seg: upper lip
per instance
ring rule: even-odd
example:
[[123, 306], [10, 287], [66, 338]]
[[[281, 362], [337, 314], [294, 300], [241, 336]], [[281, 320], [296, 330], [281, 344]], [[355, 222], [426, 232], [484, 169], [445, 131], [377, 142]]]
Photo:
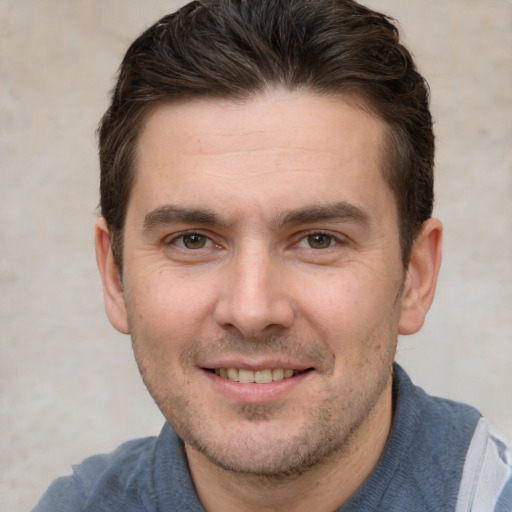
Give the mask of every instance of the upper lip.
[[259, 360], [250, 360], [247, 358], [242, 359], [238, 357], [236, 358], [224, 358], [204, 362], [199, 365], [201, 368], [208, 369], [230, 368], [243, 369], [258, 371], [269, 369], [291, 369], [301, 371], [312, 368], [312, 365], [302, 362], [292, 362], [288, 359], [283, 358]]

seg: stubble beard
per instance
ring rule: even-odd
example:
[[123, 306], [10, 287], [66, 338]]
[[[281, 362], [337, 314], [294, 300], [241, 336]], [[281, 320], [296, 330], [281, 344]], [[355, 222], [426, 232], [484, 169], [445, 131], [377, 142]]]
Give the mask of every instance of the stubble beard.
[[[375, 404], [373, 404], [351, 423], [333, 422], [335, 404], [330, 404], [328, 399], [324, 404], [309, 414], [308, 420], [304, 422], [304, 426], [296, 434], [280, 437], [276, 434], [272, 437], [260, 437], [254, 434], [247, 436], [242, 440], [229, 440], [229, 446], [210, 443], [206, 432], [202, 434], [197, 428], [185, 426], [183, 438], [190, 447], [204, 456], [215, 466], [231, 473], [255, 478], [262, 483], [266, 482], [270, 483], [300, 476], [314, 468], [318, 468], [337, 458], [350, 448], [353, 435], [364, 421]], [[246, 415], [246, 419], [262, 417], [271, 415], [266, 406], [256, 406]]]
[[[345, 390], [342, 400], [338, 389], [326, 389], [322, 399], [300, 419], [302, 427], [293, 433], [269, 431], [269, 423], [279, 412], [279, 404], [240, 404], [236, 413], [249, 428], [239, 435], [232, 432], [227, 433], [220, 439], [213, 439], [209, 426], [214, 422], [222, 422], [222, 418], [213, 417], [197, 407], [194, 398], [180, 391], [186, 386], [187, 377], [181, 377], [183, 381], [171, 390], [164, 387], [164, 393], [160, 394], [152, 381], [150, 373], [137, 348], [139, 342], [136, 332], [132, 332], [132, 341], [139, 369], [146, 386], [169, 423], [189, 448], [199, 453], [216, 467], [229, 472], [268, 482], [299, 476], [313, 468], [323, 465], [350, 448], [353, 436], [372, 411], [390, 381], [394, 356], [394, 349], [382, 355], [380, 373], [371, 384], [370, 388]], [[245, 353], [263, 350], [267, 353], [288, 353], [293, 361], [293, 350], [309, 351], [309, 357], [325, 369], [327, 364], [334, 367], [334, 355], [312, 348], [322, 346], [317, 342], [302, 344], [300, 348], [290, 340], [273, 336], [261, 342], [248, 341], [238, 338], [226, 337], [219, 340], [196, 344], [182, 356], [182, 368], [192, 368], [198, 353], [216, 346], [220, 352], [226, 347]], [[294, 423], [294, 417], [290, 414], [290, 423]], [[362, 379], [367, 378], [363, 371]], [[172, 376], [166, 375], [169, 382]]]

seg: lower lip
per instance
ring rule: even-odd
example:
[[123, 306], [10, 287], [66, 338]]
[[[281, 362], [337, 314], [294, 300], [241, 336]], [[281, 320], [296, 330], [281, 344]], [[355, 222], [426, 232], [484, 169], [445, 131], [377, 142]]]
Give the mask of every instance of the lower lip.
[[225, 396], [238, 402], [253, 403], [262, 403], [274, 401], [290, 393], [298, 386], [311, 376], [312, 372], [311, 370], [299, 373], [291, 377], [285, 378], [281, 380], [263, 384], [253, 383], [242, 383], [230, 380], [219, 376], [207, 370], [202, 371], [210, 381], [212, 388]]

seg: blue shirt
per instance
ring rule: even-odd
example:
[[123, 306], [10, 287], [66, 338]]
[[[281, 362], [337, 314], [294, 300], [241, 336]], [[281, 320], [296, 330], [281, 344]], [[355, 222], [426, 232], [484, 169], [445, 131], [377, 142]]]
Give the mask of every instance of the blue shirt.
[[[512, 512], [512, 452], [484, 418], [472, 407], [455, 402], [429, 396], [421, 389], [413, 385], [404, 371], [395, 364], [393, 389], [394, 405], [393, 425], [384, 452], [371, 474], [349, 501], [335, 512], [412, 512], [446, 512]], [[166, 423], [158, 437], [129, 441], [110, 454], [92, 456], [74, 468], [72, 475], [55, 480], [32, 512], [204, 512], [191, 479], [183, 443]]]

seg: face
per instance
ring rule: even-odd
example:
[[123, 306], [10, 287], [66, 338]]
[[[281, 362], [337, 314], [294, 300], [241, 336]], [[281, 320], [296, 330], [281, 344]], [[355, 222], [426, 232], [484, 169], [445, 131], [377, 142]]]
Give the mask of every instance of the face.
[[244, 473], [275, 475], [300, 473], [346, 447], [367, 422], [390, 412], [390, 383], [401, 311], [404, 279], [395, 202], [381, 175], [382, 149], [385, 127], [378, 119], [337, 98], [274, 91], [242, 103], [211, 100], [161, 106], [149, 116], [140, 138], [135, 182], [128, 207], [124, 235], [124, 266], [122, 287], [115, 307], [110, 307], [110, 316], [116, 328], [131, 333], [136, 358], [146, 385], [170, 424], [184, 440], [188, 451], [201, 454], [220, 467]]

